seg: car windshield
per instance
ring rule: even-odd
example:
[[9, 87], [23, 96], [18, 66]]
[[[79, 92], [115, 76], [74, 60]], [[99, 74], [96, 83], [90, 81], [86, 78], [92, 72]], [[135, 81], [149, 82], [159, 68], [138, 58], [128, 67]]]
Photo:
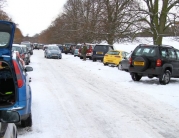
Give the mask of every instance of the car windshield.
[[25, 45], [30, 48], [31, 47], [30, 43], [20, 43], [24, 45]]
[[57, 47], [48, 47], [48, 50], [59, 50], [59, 48]]
[[27, 48], [25, 47], [23, 47], [23, 51], [26, 52], [27, 52]]
[[107, 54], [112, 55], [119, 55], [120, 52], [118, 51], [110, 51], [108, 52], [107, 53]]
[[146, 47], [139, 47], [134, 51], [133, 55], [138, 56], [155, 56], [156, 54], [156, 49], [154, 47], [148, 46], [144, 46]]
[[16, 46], [13, 46], [12, 49], [12, 51], [16, 51], [21, 52], [21, 48]]

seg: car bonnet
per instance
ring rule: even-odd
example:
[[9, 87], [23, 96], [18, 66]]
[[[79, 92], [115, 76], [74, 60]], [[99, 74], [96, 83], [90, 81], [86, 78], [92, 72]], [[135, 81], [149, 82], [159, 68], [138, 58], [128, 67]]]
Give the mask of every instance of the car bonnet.
[[11, 22], [7, 21], [0, 20], [0, 57], [2, 57], [2, 58], [7, 60], [8, 58], [9, 60], [12, 55], [12, 45], [14, 37], [15, 29], [15, 24]]

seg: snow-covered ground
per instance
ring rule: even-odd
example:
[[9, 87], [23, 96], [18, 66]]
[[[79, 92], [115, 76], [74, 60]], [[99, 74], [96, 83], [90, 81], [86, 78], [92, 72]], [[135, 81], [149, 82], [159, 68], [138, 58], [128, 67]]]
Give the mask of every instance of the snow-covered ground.
[[[35, 71], [29, 73], [32, 79], [31, 85], [32, 91], [32, 106], [33, 124], [32, 128], [22, 128], [18, 127], [18, 137], [21, 138], [99, 138], [179, 138], [179, 79], [171, 79], [171, 82], [167, 85], [160, 85], [157, 78], [151, 79], [147, 78], [143, 78], [138, 82], [133, 82], [128, 72], [118, 70], [116, 67], [104, 66], [101, 62], [83, 61], [69, 54], [67, 55], [63, 54], [63, 58], [61, 60], [55, 59], [45, 59], [44, 56], [43, 50], [34, 50], [34, 55], [31, 56], [31, 65]], [[128, 50], [130, 53], [137, 44], [115, 44], [116, 49]], [[178, 45], [178, 42], [174, 42]]]

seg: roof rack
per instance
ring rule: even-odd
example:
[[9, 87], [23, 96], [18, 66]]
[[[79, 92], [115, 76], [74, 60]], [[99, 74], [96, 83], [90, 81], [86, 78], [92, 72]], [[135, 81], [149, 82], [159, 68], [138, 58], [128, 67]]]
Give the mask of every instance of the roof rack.
[[167, 47], [174, 48], [173, 46], [167, 45], [157, 45], [159, 46], [163, 46]]

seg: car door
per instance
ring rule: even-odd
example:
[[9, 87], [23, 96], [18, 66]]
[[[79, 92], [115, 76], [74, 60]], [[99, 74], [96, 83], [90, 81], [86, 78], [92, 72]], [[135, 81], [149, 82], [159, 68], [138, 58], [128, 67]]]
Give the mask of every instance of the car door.
[[14, 36], [15, 28], [15, 24], [11, 22], [5, 21], [0, 20], [0, 57], [1, 57], [5, 60], [10, 60], [12, 56], [12, 45]]
[[168, 49], [168, 56], [169, 64], [171, 64], [173, 68], [172, 71], [172, 76], [176, 76], [177, 74], [177, 72], [178, 68], [177, 70], [178, 65], [176, 53], [175, 53], [174, 49]]
[[176, 66], [176, 73], [178, 77], [179, 75], [179, 50], [175, 50], [177, 58], [176, 63], [177, 61]]

